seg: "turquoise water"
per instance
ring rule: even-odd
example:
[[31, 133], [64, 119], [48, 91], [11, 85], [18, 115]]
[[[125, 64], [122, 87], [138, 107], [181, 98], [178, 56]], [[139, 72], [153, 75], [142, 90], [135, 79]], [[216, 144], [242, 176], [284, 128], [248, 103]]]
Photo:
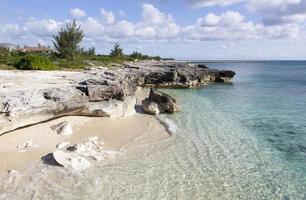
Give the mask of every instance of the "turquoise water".
[[105, 166], [98, 166], [89, 170], [81, 176], [68, 175], [60, 170], [41, 171], [27, 178], [30, 184], [19, 184], [7, 197], [42, 199], [184, 199], [285, 199], [306, 199], [306, 62], [273, 62], [261, 63], [211, 63], [207, 65], [212, 68], [234, 70], [237, 74], [232, 84], [215, 84], [202, 89], [174, 90], [164, 90], [177, 98], [184, 111], [174, 115], [162, 115], [161, 120], [166, 121], [174, 132], [173, 139], [157, 144], [147, 145], [141, 156], [137, 156], [119, 163]]

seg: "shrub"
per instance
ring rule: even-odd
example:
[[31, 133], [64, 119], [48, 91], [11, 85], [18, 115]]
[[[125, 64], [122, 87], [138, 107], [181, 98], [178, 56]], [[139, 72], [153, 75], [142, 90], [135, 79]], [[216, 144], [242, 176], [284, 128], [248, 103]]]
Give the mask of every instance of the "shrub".
[[71, 60], [59, 60], [59, 62], [57, 63], [60, 68], [67, 69], [80, 69], [84, 68], [85, 64], [84, 65], [83, 61], [79, 60], [69, 61]]
[[0, 64], [6, 64], [7, 62], [7, 60], [10, 54], [9, 49], [8, 49], [4, 47], [0, 47]]
[[52, 61], [46, 56], [40, 55], [27, 55], [24, 57], [20, 58], [18, 62], [14, 65], [17, 69], [28, 70], [52, 70], [56, 69], [56, 67]]

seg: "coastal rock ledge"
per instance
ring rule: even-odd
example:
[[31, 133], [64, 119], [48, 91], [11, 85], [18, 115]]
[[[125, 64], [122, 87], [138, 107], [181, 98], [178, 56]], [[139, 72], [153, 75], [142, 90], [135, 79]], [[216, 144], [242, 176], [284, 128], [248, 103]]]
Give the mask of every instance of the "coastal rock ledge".
[[[105, 67], [93, 67], [77, 72], [71, 72], [55, 71], [51, 72], [33, 71], [0, 71], [0, 135], [7, 132], [23, 127], [60, 117], [69, 115], [86, 116], [111, 117], [122, 117], [136, 113], [135, 110], [136, 99], [134, 95], [138, 87], [171, 88], [186, 88], [201, 87], [216, 82], [225, 83], [230, 81], [235, 75], [234, 71], [214, 70], [198, 65], [181, 62], [151, 62], [127, 63], [114, 66], [110, 69]], [[151, 101], [155, 92], [148, 98], [151, 107], [157, 107], [159, 111], [175, 112], [180, 109], [175, 104], [171, 105], [163, 105], [158, 100]], [[150, 102], [154, 102], [158, 105], [151, 104]]]

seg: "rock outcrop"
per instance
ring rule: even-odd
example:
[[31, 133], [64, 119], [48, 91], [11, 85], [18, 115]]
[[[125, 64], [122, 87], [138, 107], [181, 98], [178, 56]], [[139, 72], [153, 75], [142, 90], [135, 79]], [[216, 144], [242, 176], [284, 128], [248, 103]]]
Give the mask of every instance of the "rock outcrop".
[[45, 155], [42, 159], [45, 164], [61, 166], [68, 170], [75, 172], [81, 172], [85, 170], [91, 166], [93, 162], [98, 161], [105, 159], [113, 158], [118, 155], [120, 155], [123, 153], [120, 151], [114, 151], [104, 150], [103, 146], [104, 144], [98, 137], [94, 136], [93, 137], [89, 137], [85, 143], [80, 143], [69, 146], [64, 150], [63, 148], [67, 146], [68, 142], [60, 144], [61, 148], [60, 147], [52, 153]]
[[72, 170], [77, 172], [81, 172], [85, 170], [91, 166], [91, 163], [86, 159], [80, 156], [75, 153], [67, 153], [63, 151], [59, 150], [55, 150], [57, 151], [54, 151], [52, 155], [53, 155], [55, 161], [60, 165], [64, 167]]
[[[159, 87], [178, 88], [200, 87], [215, 82], [227, 82], [234, 77], [235, 73], [231, 71], [222, 71], [209, 69], [204, 66], [191, 64], [180, 62], [141, 62], [139, 63], [128, 63], [116, 66], [112, 69], [102, 67], [90, 68], [80, 72], [0, 72], [3, 83], [0, 83], [4, 87], [0, 88], [0, 135], [7, 132], [26, 126], [38, 123], [63, 116], [72, 115], [97, 116], [104, 117], [122, 117], [135, 113], [134, 107], [136, 103], [136, 99], [134, 94], [138, 86], [145, 87]], [[148, 102], [148, 110], [152, 110], [152, 114], [156, 114], [157, 110], [171, 112], [177, 108], [169, 108], [165, 105], [154, 101], [160, 106], [156, 106], [152, 101]]]
[[181, 109], [181, 108], [173, 97], [169, 96], [169, 95], [157, 90], [158, 89], [151, 88], [151, 90], [148, 98], [144, 99], [142, 103], [143, 108], [146, 113], [154, 115], [157, 115], [164, 112], [171, 113], [179, 112]]

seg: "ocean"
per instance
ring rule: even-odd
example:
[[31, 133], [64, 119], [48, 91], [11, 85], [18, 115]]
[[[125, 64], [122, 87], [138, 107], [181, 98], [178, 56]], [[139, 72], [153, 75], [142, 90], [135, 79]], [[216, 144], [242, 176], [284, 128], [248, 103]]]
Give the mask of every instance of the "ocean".
[[167, 123], [174, 137], [169, 141], [148, 145], [141, 156], [136, 156], [118, 163], [93, 168], [81, 176], [66, 175], [54, 173], [52, 177], [41, 171], [39, 176], [33, 176], [31, 180], [36, 185], [32, 184], [17, 187], [15, 193], [17, 198], [26, 193], [31, 194], [34, 199], [165, 199], [169, 200], [176, 199], [188, 200], [197, 199], [218, 199], [222, 200], [245, 199], [249, 200], [274, 199], [291, 200], [296, 199], [306, 200], [306, 61], [268, 61], [266, 62], [212, 62], [206, 63], [210, 68], [234, 70], [237, 74], [230, 84], [215, 84], [199, 89], [169, 89], [163, 90], [176, 98], [182, 107], [182, 112], [172, 115], [161, 115], [160, 119]]

